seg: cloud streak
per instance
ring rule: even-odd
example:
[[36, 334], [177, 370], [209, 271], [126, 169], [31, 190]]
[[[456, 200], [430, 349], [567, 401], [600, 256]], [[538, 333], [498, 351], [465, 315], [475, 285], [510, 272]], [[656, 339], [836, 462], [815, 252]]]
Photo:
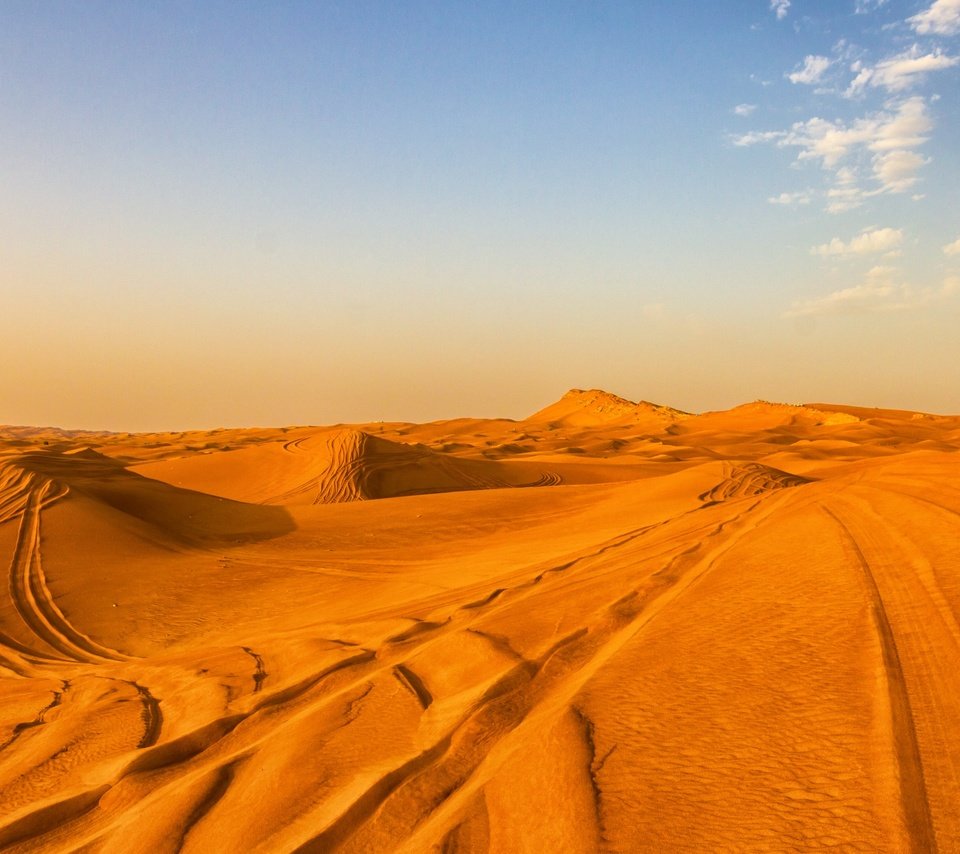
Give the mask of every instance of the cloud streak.
[[850, 67], [857, 74], [844, 93], [846, 97], [857, 97], [868, 87], [882, 88], [891, 93], [900, 93], [923, 81], [929, 72], [951, 68], [960, 63], [960, 57], [950, 56], [938, 50], [923, 54], [918, 45], [913, 45], [909, 50], [884, 60], [873, 66], [868, 66], [858, 61]]
[[789, 192], [783, 192], [776, 196], [769, 197], [767, 200], [770, 204], [788, 206], [809, 204], [812, 198], [812, 192], [808, 190], [803, 191]]
[[913, 310], [936, 303], [960, 294], [960, 276], [949, 276], [937, 287], [916, 288], [895, 279], [896, 270], [885, 266], [876, 266], [868, 272], [862, 283], [841, 289], [814, 299], [795, 301], [783, 317], [801, 317], [899, 312]]
[[896, 249], [902, 243], [903, 237], [902, 229], [889, 228], [866, 230], [846, 243], [835, 236], [831, 241], [811, 248], [811, 254], [823, 256], [838, 256], [845, 257], [863, 255], [886, 253]]

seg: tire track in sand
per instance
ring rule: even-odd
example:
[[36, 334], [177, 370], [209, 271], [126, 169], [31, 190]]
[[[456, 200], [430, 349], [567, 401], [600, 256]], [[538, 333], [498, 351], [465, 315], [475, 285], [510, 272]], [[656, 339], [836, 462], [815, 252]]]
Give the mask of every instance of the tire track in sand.
[[898, 768], [901, 808], [913, 851], [919, 854], [932, 854], [938, 850], [927, 793], [922, 760], [915, 723], [896, 640], [881, 593], [871, 566], [857, 540], [846, 523], [830, 507], [822, 506], [822, 510], [835, 522], [862, 571], [870, 598], [871, 612], [880, 642], [889, 701], [894, 748]]
[[428, 851], [439, 832], [478, 791], [500, 766], [532, 737], [569, 709], [579, 691], [598, 671], [653, 620], [709, 572], [716, 562], [781, 506], [777, 496], [771, 496], [766, 507], [751, 506], [751, 512], [730, 514], [696, 549], [681, 551], [650, 579], [650, 587], [625, 607], [614, 602], [600, 621], [565, 635], [535, 660], [519, 663], [490, 685], [478, 699], [468, 705], [446, 731], [419, 753], [382, 775], [338, 814], [317, 814], [316, 821], [323, 828], [304, 839], [294, 851], [305, 854], [343, 848], [348, 851], [376, 850], [388, 834], [399, 851]]
[[98, 643], [73, 626], [57, 605], [47, 585], [41, 558], [41, 511], [67, 494], [69, 489], [48, 479], [38, 485], [31, 485], [21, 514], [17, 540], [9, 571], [9, 591], [14, 607], [24, 623], [37, 638], [65, 660], [87, 663], [93, 663], [102, 660], [123, 661], [129, 659], [125, 655]]

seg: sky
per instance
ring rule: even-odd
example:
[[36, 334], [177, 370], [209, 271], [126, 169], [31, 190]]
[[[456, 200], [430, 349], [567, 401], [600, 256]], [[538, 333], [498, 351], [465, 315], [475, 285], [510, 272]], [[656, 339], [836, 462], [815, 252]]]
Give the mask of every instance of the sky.
[[125, 431], [528, 415], [574, 387], [595, 387], [696, 412], [757, 400], [833, 402], [958, 414], [960, 402], [960, 0], [781, 0], [605, 2], [152, 2], [1, 2], [0, 14], [0, 422]]

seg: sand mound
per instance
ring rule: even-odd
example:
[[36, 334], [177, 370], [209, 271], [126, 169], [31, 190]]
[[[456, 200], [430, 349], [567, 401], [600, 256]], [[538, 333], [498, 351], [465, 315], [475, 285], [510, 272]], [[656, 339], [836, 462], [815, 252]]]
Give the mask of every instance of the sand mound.
[[771, 491], [803, 485], [810, 482], [807, 478], [758, 463], [746, 463], [734, 464], [726, 463], [724, 478], [715, 486], [700, 495], [700, 499], [711, 504], [729, 499], [746, 497], [763, 494]]
[[146, 476], [211, 494], [248, 502], [284, 505], [331, 504], [419, 494], [533, 485], [504, 471], [503, 465], [491, 461], [459, 459], [420, 445], [390, 441], [357, 429], [326, 430], [297, 440], [219, 453], [210, 453], [137, 466], [135, 470]]
[[303, 503], [298, 500], [307, 495], [315, 505], [376, 499], [404, 495], [502, 487], [505, 482], [481, 473], [476, 465], [442, 455], [423, 446], [402, 444], [382, 439], [358, 430], [345, 429], [326, 437], [321, 448], [317, 451], [295, 446], [291, 450], [296, 453], [313, 454], [325, 461], [317, 476], [276, 497], [271, 503]]
[[819, 427], [857, 423], [860, 419], [856, 415], [841, 412], [818, 409], [808, 406], [755, 401], [726, 410], [704, 413], [694, 416], [673, 429], [682, 433], [703, 431], [754, 434], [764, 431], [792, 428], [802, 430]]
[[527, 418], [527, 422], [581, 427], [611, 424], [635, 424], [642, 425], [651, 430], [660, 429], [688, 416], [686, 412], [643, 401], [637, 403], [599, 389], [571, 389], [558, 401], [540, 410]]

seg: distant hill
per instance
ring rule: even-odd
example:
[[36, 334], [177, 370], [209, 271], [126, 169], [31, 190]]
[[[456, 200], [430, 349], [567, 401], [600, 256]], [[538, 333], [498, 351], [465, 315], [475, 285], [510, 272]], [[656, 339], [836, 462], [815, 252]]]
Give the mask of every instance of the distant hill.
[[678, 421], [687, 418], [690, 414], [673, 408], [644, 401], [634, 402], [599, 389], [572, 389], [556, 402], [536, 412], [525, 420], [530, 423], [586, 427], [613, 424], [635, 424], [649, 430], [661, 430]]

